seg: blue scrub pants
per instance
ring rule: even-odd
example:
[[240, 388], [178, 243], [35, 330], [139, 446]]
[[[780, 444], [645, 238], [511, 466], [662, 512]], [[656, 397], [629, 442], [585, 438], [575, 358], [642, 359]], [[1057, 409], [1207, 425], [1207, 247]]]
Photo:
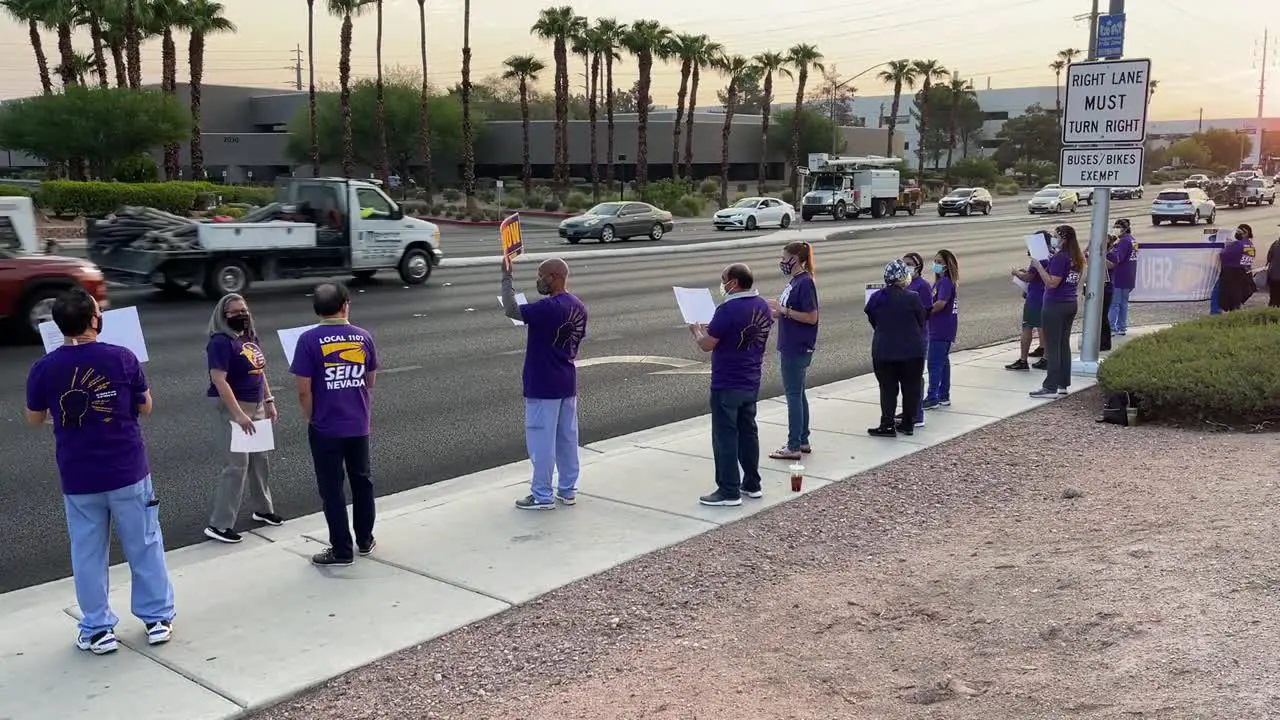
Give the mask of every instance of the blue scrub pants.
[[553, 503], [553, 473], [558, 478], [557, 494], [569, 499], [576, 495], [580, 472], [578, 436], [577, 396], [560, 399], [542, 399], [526, 398], [526, 443], [533, 470], [531, 485], [531, 493], [535, 501], [541, 503]]

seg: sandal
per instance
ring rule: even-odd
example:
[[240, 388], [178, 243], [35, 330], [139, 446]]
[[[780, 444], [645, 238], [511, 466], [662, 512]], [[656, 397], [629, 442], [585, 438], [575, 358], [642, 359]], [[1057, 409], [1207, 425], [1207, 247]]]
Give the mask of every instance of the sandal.
[[785, 447], [783, 447], [769, 454], [770, 459], [785, 460], [799, 460], [802, 456], [802, 451], [798, 450], [791, 450]]

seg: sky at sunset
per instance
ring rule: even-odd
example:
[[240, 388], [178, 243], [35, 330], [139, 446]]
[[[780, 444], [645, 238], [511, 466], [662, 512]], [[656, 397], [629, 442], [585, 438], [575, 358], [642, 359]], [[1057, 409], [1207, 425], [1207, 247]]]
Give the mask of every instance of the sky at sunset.
[[[1088, 0], [843, 1], [793, 0], [783, 3], [743, 0], [731, 3], [698, 3], [687, 0], [649, 0], [643, 4], [618, 0], [579, 0], [573, 8], [584, 16], [655, 19], [680, 32], [706, 33], [733, 52], [750, 55], [767, 49], [782, 50], [798, 42], [813, 43], [846, 77], [892, 57], [933, 58], [973, 80], [976, 88], [1052, 85], [1055, 77], [1048, 66], [1060, 48], [1087, 48], [1088, 23], [1072, 18], [1091, 9]], [[1202, 0], [1129, 0], [1126, 57], [1150, 57], [1159, 86], [1150, 114], [1156, 120], [1195, 118], [1202, 107], [1205, 117], [1251, 117], [1256, 113], [1263, 26], [1270, 20], [1273, 48], [1280, 31], [1280, 3], [1275, 0], [1229, 0], [1231, 13], [1216, 13]], [[292, 87], [293, 50], [307, 45], [305, 0], [222, 0], [239, 32], [208, 39], [204, 81], [285, 89]], [[543, 4], [526, 0], [472, 0], [473, 79], [500, 73], [502, 60], [509, 55], [532, 53], [551, 65], [550, 47], [528, 32]], [[462, 0], [428, 0], [429, 76], [434, 85], [447, 86], [459, 80], [462, 37]], [[25, 29], [6, 19], [0, 21], [0, 99], [35, 93], [39, 87]], [[419, 65], [417, 6], [415, 0], [386, 0], [384, 64]], [[339, 18], [316, 17], [317, 78], [336, 82]], [[376, 25], [370, 14], [356, 20], [352, 71], [357, 75], [373, 75]], [[662, 65], [654, 71], [654, 100], [657, 105], [674, 105], [678, 69]], [[1280, 116], [1280, 59], [1274, 51], [1267, 65], [1273, 88], [1267, 100], [1266, 115]], [[144, 45], [144, 82], [159, 82], [160, 43]], [[635, 65], [626, 58], [617, 69], [617, 86], [629, 87], [636, 75]], [[855, 83], [863, 97], [891, 93], [869, 76]], [[571, 65], [574, 90], [583, 86], [580, 63]], [[180, 80], [186, 81], [185, 41], [181, 38]], [[77, 50], [89, 51], [87, 32], [77, 38]], [[785, 79], [778, 93], [783, 99], [795, 91]], [[56, 52], [52, 35], [47, 35], [46, 49]], [[549, 90], [551, 74], [548, 69], [541, 84]]]

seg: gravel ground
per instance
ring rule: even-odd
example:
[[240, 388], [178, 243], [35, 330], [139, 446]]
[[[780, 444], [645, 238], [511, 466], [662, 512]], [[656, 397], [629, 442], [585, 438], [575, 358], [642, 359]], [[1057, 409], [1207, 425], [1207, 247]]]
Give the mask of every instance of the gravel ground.
[[751, 718], [946, 718], [950, 720], [1061, 718], [1258, 718], [1279, 716], [1280, 636], [1280, 535], [1273, 518], [1280, 451], [1270, 435], [1199, 434], [1154, 427], [1122, 428], [1093, 422], [1101, 397], [1090, 391], [932, 449], [554, 592], [544, 598], [343, 676], [300, 698], [255, 715], [258, 720], [413, 718], [512, 720]]

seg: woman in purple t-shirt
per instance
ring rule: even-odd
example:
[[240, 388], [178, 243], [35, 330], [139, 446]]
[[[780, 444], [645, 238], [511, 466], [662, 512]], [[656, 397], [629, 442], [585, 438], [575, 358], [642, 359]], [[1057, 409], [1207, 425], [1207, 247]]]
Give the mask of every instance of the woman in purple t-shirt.
[[779, 354], [781, 375], [788, 409], [788, 439], [784, 446], [770, 454], [772, 459], [795, 460], [810, 452], [809, 410], [805, 388], [806, 375], [815, 349], [818, 326], [818, 297], [814, 276], [814, 259], [811, 245], [803, 241], [794, 241], [783, 247], [780, 271], [791, 279], [778, 300], [768, 302], [778, 326], [777, 347]]
[[[1036, 261], [1030, 260], [1030, 264], [1025, 268], [1016, 268], [1011, 271], [1011, 275], [1027, 285], [1023, 295], [1024, 299], [1020, 340], [1020, 357], [1015, 361], [1004, 367], [1008, 370], [1021, 371], [1032, 369], [1045, 369], [1047, 365], [1043, 357], [1042, 312], [1045, 286], [1034, 266]], [[1041, 346], [1034, 352], [1030, 351], [1035, 332], [1041, 332]], [[1052, 245], [1052, 233], [1046, 230], [1041, 230], [1034, 234], [1042, 235], [1047, 245]], [[1030, 357], [1038, 357], [1034, 364], [1027, 363]]]
[[1251, 226], [1247, 224], [1240, 224], [1235, 231], [1233, 241], [1227, 243], [1220, 253], [1221, 275], [1220, 307], [1223, 312], [1238, 310], [1245, 304], [1255, 289], [1252, 273], [1256, 250], [1253, 244], [1253, 234]]
[[1050, 245], [1053, 255], [1046, 261], [1033, 261], [1032, 266], [1045, 285], [1042, 314], [1042, 341], [1045, 349], [1046, 375], [1042, 388], [1030, 393], [1032, 397], [1051, 398], [1066, 395], [1070, 386], [1072, 359], [1070, 341], [1074, 320], [1078, 310], [1078, 292], [1084, 266], [1084, 258], [1073, 226], [1063, 225], [1056, 228]]
[[934, 257], [932, 269], [935, 275], [932, 296], [932, 303], [928, 313], [928, 390], [922, 406], [927, 410], [950, 405], [950, 370], [949, 355], [958, 331], [958, 260], [950, 250], [942, 249]]

